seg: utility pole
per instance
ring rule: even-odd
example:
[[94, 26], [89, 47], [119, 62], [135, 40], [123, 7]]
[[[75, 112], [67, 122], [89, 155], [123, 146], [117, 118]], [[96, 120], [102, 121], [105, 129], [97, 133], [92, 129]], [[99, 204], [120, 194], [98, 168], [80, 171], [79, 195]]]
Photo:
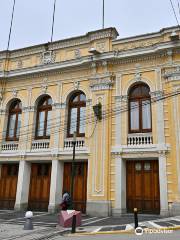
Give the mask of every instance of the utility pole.
[[73, 200], [74, 185], [75, 170], [75, 154], [76, 140], [76, 132], [74, 132], [73, 135], [73, 139], [72, 143], [73, 147], [73, 157], [72, 164], [71, 179], [71, 189], [70, 194], [72, 202], [72, 207], [74, 207]]
[[104, 25], [105, 11], [105, 4], [104, 0], [103, 1], [103, 8], [102, 21], [102, 27], [104, 30]]
[[54, 0], [54, 4], [53, 13], [52, 25], [51, 34], [51, 43], [53, 41], [54, 27], [55, 14], [56, 8], [56, 0]]

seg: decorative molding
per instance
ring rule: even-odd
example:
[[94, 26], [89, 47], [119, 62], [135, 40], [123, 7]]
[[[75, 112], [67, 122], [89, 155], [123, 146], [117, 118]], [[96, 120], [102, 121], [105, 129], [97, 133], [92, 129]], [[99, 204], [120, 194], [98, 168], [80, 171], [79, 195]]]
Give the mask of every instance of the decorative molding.
[[42, 53], [41, 58], [41, 63], [44, 64], [50, 64], [55, 62], [55, 56], [56, 58], [55, 53], [56, 52], [50, 51], [46, 51]]
[[134, 81], [135, 80], [137, 82], [142, 80], [142, 74], [140, 72], [136, 72], [135, 75]]
[[86, 107], [93, 105], [92, 104], [92, 99], [87, 99], [86, 102]]
[[17, 97], [18, 91], [16, 88], [13, 88], [12, 91], [12, 95], [15, 99]]
[[57, 103], [52, 104], [52, 107], [55, 109], [65, 109], [66, 107], [66, 103], [59, 103], [55, 102]]
[[93, 77], [89, 78], [90, 82], [90, 87], [92, 91], [108, 90], [111, 89], [114, 83], [115, 77], [113, 74], [108, 74], [108, 75]]
[[176, 68], [172, 70], [165, 73], [164, 76], [165, 80], [168, 81], [176, 81], [180, 80], [180, 66], [177, 66]]
[[2, 102], [3, 98], [3, 89], [1, 87], [0, 92], [0, 104]]
[[80, 84], [80, 82], [79, 81], [75, 81], [73, 82], [74, 88], [74, 90], [79, 90]]
[[81, 57], [81, 53], [80, 49], [75, 49], [74, 52], [75, 59], [76, 57], [77, 59]]
[[121, 102], [125, 102], [125, 104], [128, 100], [128, 95], [118, 95], [120, 96], [115, 96], [115, 99], [116, 103]]
[[168, 59], [168, 63], [171, 64], [173, 63], [173, 53], [172, 49], [168, 49], [167, 52]]
[[45, 94], [47, 91], [48, 85], [47, 81], [48, 83], [48, 79], [46, 76], [43, 80], [43, 83], [41, 85], [41, 90], [42, 94]]
[[105, 42], [99, 42], [101, 43], [97, 43], [96, 46], [97, 50], [102, 53], [105, 52], [106, 48], [105, 50]]
[[92, 75], [96, 75], [97, 71], [97, 63], [96, 62], [92, 62], [90, 68], [91, 66]]
[[26, 113], [27, 112], [35, 112], [36, 111], [36, 107], [34, 106], [26, 106], [28, 107], [23, 107], [22, 110], [22, 112]]
[[159, 90], [159, 91], [150, 92], [151, 98], [155, 100], [161, 99], [163, 96], [164, 92]]
[[17, 68], [22, 68], [23, 66], [23, 62], [20, 58], [17, 62]]

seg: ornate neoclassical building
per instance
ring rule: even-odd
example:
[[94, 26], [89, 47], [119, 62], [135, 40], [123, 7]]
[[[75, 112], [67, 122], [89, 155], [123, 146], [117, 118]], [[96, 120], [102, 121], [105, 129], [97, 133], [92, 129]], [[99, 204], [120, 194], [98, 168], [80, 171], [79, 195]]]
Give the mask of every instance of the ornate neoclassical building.
[[[177, 27], [164, 28], [158, 32], [126, 38], [118, 38], [118, 31], [114, 28], [108, 28], [87, 33], [86, 35], [21, 49], [0, 52], [0, 208], [41, 210], [53, 212], [58, 208], [63, 190], [70, 191], [72, 170], [73, 132], [77, 133], [76, 143], [74, 189], [73, 199], [75, 208], [92, 215], [119, 215], [131, 211], [136, 207], [143, 213], [154, 213], [165, 215], [180, 213], [180, 48], [179, 31]], [[101, 106], [102, 119], [98, 118], [93, 106]]]

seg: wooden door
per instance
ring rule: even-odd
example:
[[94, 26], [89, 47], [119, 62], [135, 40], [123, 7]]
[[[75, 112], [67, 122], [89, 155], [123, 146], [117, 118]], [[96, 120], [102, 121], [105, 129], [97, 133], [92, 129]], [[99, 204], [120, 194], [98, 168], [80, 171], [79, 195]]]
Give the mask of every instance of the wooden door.
[[[86, 207], [87, 189], [87, 163], [81, 162], [77, 162], [79, 163], [75, 163], [75, 170], [74, 185], [73, 202], [73, 206], [75, 210], [79, 210], [83, 212], [84, 214], [86, 211]], [[70, 163], [64, 163], [64, 172], [63, 187], [63, 191], [67, 191], [70, 192], [71, 178], [72, 168], [72, 164]]]
[[48, 210], [49, 198], [50, 191], [51, 171], [51, 164], [42, 163], [44, 164], [35, 163], [37, 164], [32, 164], [31, 169], [31, 173], [30, 186], [29, 193], [28, 208], [29, 210], [46, 211]]
[[139, 212], [146, 213], [159, 213], [160, 209], [160, 203], [159, 182], [159, 176], [158, 161], [127, 161], [126, 168], [126, 177], [127, 199], [127, 210], [128, 212], [132, 212], [134, 208], [137, 208]]
[[17, 183], [18, 177], [18, 173], [19, 165], [17, 164], [3, 164], [2, 166], [1, 164], [0, 179], [0, 209], [13, 209], [15, 204], [16, 196]]

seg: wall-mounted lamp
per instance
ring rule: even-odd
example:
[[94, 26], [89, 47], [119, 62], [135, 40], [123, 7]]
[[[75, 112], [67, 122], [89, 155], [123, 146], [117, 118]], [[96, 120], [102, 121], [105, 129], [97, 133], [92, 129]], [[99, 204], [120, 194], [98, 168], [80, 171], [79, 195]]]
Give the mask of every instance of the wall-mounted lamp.
[[98, 120], [102, 120], [102, 105], [103, 104], [99, 103], [93, 106], [93, 110], [95, 115]]
[[96, 55], [100, 54], [101, 52], [100, 53], [97, 49], [93, 48], [90, 48], [89, 51], [89, 53]]

